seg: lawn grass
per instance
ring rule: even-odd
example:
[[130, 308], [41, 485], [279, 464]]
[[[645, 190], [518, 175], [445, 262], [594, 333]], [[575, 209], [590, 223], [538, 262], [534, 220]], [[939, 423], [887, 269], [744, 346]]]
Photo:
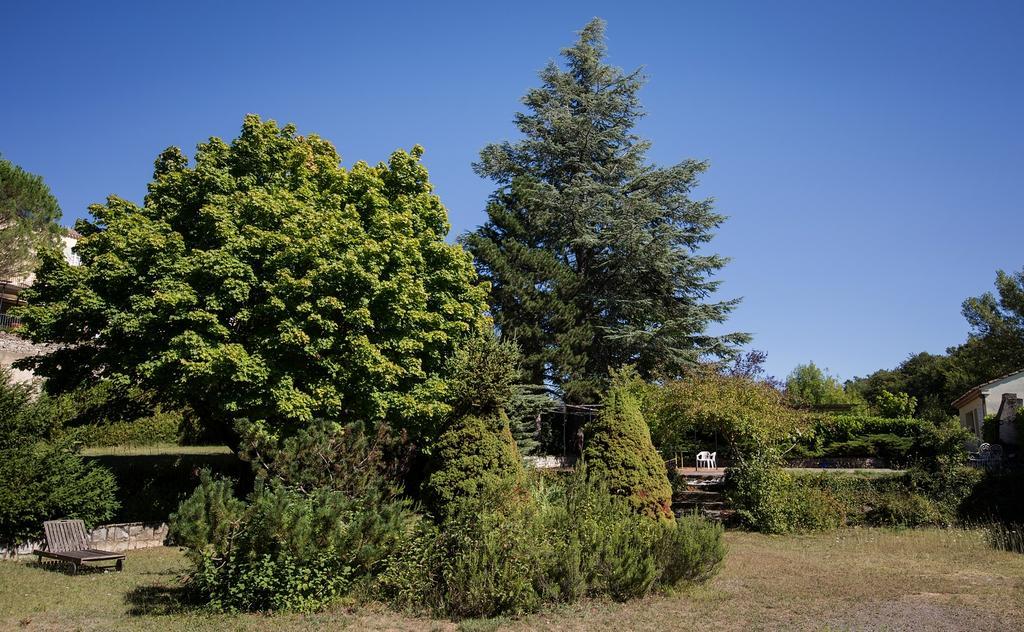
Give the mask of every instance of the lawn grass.
[[454, 622], [406, 617], [379, 606], [343, 607], [315, 615], [213, 615], [182, 605], [176, 575], [186, 568], [178, 549], [164, 548], [130, 552], [125, 572], [70, 576], [24, 563], [0, 562], [0, 629], [47, 630], [315, 630], [319, 629], [422, 630], [620, 630], [708, 629], [721, 630], [793, 629], [800, 630], [1009, 630], [1024, 629], [1024, 556], [988, 548], [980, 531], [853, 529], [805, 536], [772, 537], [742, 532], [726, 533], [729, 551], [722, 571], [712, 582], [671, 595], [659, 595], [626, 604], [592, 600], [516, 620]]

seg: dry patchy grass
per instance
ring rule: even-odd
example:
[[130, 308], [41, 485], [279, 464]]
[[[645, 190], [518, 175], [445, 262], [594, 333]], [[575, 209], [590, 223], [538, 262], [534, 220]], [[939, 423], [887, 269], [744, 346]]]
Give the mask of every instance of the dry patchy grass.
[[317, 615], [237, 616], [213, 615], [182, 605], [175, 579], [185, 563], [175, 548], [132, 552], [125, 573], [97, 573], [72, 577], [26, 564], [0, 563], [0, 628], [40, 630], [316, 630], [323, 629], [392, 630], [627, 630], [700, 629], [731, 630], [1007, 630], [1024, 629], [1024, 556], [988, 549], [980, 532], [956, 530], [893, 531], [874, 529], [854, 529], [823, 534], [777, 537], [731, 531], [726, 536], [730, 549], [721, 573], [711, 583], [670, 595], [660, 595], [626, 604], [592, 600], [520, 619], [462, 622], [408, 618], [381, 607], [338, 608]]

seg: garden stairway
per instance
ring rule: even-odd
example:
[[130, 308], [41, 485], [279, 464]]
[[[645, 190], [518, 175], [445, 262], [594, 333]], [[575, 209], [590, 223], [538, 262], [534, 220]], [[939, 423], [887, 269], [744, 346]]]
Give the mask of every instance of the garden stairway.
[[680, 481], [677, 485], [673, 497], [673, 511], [678, 516], [687, 515], [695, 512], [709, 519], [725, 523], [730, 522], [735, 514], [735, 510], [730, 507], [724, 495], [724, 476], [720, 474], [699, 474], [688, 473], [680, 475]]

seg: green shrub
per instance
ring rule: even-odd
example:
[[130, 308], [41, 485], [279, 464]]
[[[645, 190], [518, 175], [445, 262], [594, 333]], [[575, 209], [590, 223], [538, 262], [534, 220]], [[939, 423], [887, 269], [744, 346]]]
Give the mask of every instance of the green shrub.
[[920, 494], [914, 493], [900, 493], [891, 491], [879, 495], [874, 503], [865, 514], [868, 523], [877, 526], [919, 527], [924, 526], [940, 526], [945, 524], [942, 512], [932, 500]]
[[514, 493], [523, 476], [522, 462], [504, 414], [500, 411], [487, 418], [475, 415], [467, 415], [454, 421], [435, 443], [430, 474], [425, 484], [425, 497], [438, 516], [444, 516], [455, 511], [459, 504], [487, 495], [498, 489]]
[[694, 515], [678, 517], [674, 525], [662, 525], [662, 537], [657, 546], [657, 556], [660, 570], [659, 584], [673, 589], [684, 584], [702, 582], [710, 579], [717, 572], [726, 553], [725, 545], [722, 540], [723, 528], [720, 523], [709, 521]]
[[527, 501], [508, 504], [499, 495], [482, 496], [465, 503], [439, 527], [425, 522], [388, 563], [378, 579], [377, 590], [400, 608], [455, 617], [487, 617], [532, 612], [546, 603], [572, 603], [588, 595], [624, 600], [642, 596], [655, 589], [707, 580], [717, 570], [724, 555], [721, 527], [694, 516], [671, 522], [636, 514], [626, 502], [587, 478], [586, 472], [577, 472], [567, 482], [550, 484], [541, 478], [533, 483]]
[[320, 609], [347, 592], [368, 584], [398, 544], [405, 541], [413, 518], [409, 501], [402, 498], [384, 473], [388, 467], [375, 441], [367, 440], [360, 427], [319, 422], [277, 445], [266, 441], [266, 435], [247, 435], [246, 453], [258, 471], [257, 485], [244, 504], [231, 496], [229, 483], [204, 474], [198, 489], [172, 517], [171, 533], [187, 548], [194, 570], [190, 575], [190, 587], [218, 611], [292, 610], [305, 612]]
[[[326, 606], [350, 589], [355, 581], [372, 576], [380, 562], [404, 533], [409, 515], [407, 503], [383, 498], [352, 499], [335, 490], [323, 490], [306, 495], [278, 484], [259, 484], [244, 508], [228, 523], [209, 513], [201, 515], [200, 522], [210, 527], [201, 529], [182, 524], [187, 517], [194, 517], [189, 507], [175, 516], [175, 538], [190, 534], [198, 544], [204, 535], [213, 537], [203, 549], [190, 549], [190, 556], [196, 567], [190, 578], [191, 586], [215, 609], [229, 612], [275, 610], [314, 611]], [[209, 498], [217, 490], [209, 489], [205, 492]], [[222, 510], [231, 506], [212, 504]]]
[[730, 499], [734, 502], [743, 521], [748, 527], [767, 533], [785, 533], [793, 531], [814, 531], [859, 525], [912, 527], [949, 524], [955, 519], [957, 506], [966, 489], [970, 489], [971, 474], [959, 471], [955, 474], [941, 474], [913, 471], [902, 474], [868, 477], [842, 473], [822, 473], [794, 475], [762, 463], [755, 463], [744, 467], [730, 469], [727, 479]]
[[893, 393], [887, 390], [883, 390], [878, 397], [875, 403], [882, 417], [897, 419], [913, 417], [917, 406], [917, 399], [904, 392]]
[[67, 400], [35, 393], [32, 386], [24, 384], [10, 384], [8, 372], [0, 370], [0, 546], [12, 546], [42, 535], [42, 521], [63, 518], [80, 518], [89, 526], [110, 518], [118, 508], [115, 481], [108, 470], [83, 460], [75, 443], [61, 434], [61, 422], [67, 414]]
[[583, 456], [589, 474], [602, 482], [611, 493], [624, 497], [635, 512], [651, 517], [673, 519], [671, 508], [671, 486], [668, 480], [665, 464], [651, 442], [651, 435], [631, 387], [633, 376], [629, 371], [613, 375], [611, 385], [603, 401], [603, 406], [596, 420], [587, 426], [588, 436]]
[[785, 533], [793, 529], [786, 512], [787, 497], [792, 487], [791, 477], [780, 467], [778, 461], [769, 457], [747, 459], [739, 467], [729, 468], [726, 474], [726, 485], [728, 498], [736, 508], [741, 521], [748, 527], [766, 533]]
[[181, 440], [182, 414], [177, 411], [166, 412], [158, 410], [154, 414], [129, 421], [122, 421], [103, 424], [93, 424], [69, 428], [68, 432], [78, 441], [88, 447], [129, 446], [146, 446], [176, 444]]
[[0, 545], [9, 546], [41, 537], [43, 520], [70, 518], [81, 519], [90, 527], [112, 517], [118, 507], [116, 483], [110, 472], [103, 468], [83, 460], [74, 444], [67, 440], [50, 441], [27, 441], [0, 450]]
[[986, 415], [983, 421], [982, 428], [982, 441], [990, 443], [1000, 443], [1000, 422], [997, 416], [993, 415]]

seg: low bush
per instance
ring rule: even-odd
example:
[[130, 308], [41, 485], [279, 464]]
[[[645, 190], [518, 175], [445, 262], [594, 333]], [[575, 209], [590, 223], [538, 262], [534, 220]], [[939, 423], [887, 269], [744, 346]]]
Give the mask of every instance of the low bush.
[[112, 517], [118, 508], [116, 483], [110, 472], [92, 463], [83, 460], [74, 444], [64, 439], [53, 441], [29, 441], [0, 449], [0, 546], [10, 546], [41, 537], [43, 521], [66, 518], [82, 519], [89, 528]]
[[794, 474], [761, 464], [729, 470], [727, 480], [729, 497], [736, 506], [741, 519], [747, 527], [767, 533], [784, 533], [796, 531], [813, 531], [860, 525], [910, 527], [949, 525], [956, 521], [958, 506], [978, 478], [969, 468], [957, 468], [953, 471], [931, 473], [916, 469], [904, 473], [878, 476], [865, 476], [843, 473]]
[[189, 576], [189, 587], [214, 608], [223, 611], [289, 610], [307, 612], [320, 609], [340, 596], [368, 584], [397, 545], [407, 539], [413, 515], [409, 504], [383, 474], [387, 467], [380, 450], [387, 431], [383, 427], [375, 439], [369, 439], [358, 426], [343, 427], [321, 422], [278, 444], [257, 430], [247, 434], [246, 454], [257, 471], [257, 485], [244, 503], [232, 496], [229, 483], [204, 474], [199, 487], [179, 508], [171, 520], [171, 536], [186, 548], [194, 569]]
[[531, 487], [528, 501], [510, 504], [498, 496], [478, 498], [475, 505], [465, 504], [438, 527], [425, 522], [388, 563], [378, 579], [377, 590], [400, 608], [462, 618], [520, 614], [536, 610], [546, 603], [570, 603], [588, 595], [624, 600], [642, 596], [654, 590], [705, 580], [715, 573], [724, 555], [721, 527], [692, 516], [669, 522], [636, 514], [624, 500], [608, 493], [606, 489], [587, 480], [585, 472], [578, 472], [563, 484], [549, 484], [538, 478]]

